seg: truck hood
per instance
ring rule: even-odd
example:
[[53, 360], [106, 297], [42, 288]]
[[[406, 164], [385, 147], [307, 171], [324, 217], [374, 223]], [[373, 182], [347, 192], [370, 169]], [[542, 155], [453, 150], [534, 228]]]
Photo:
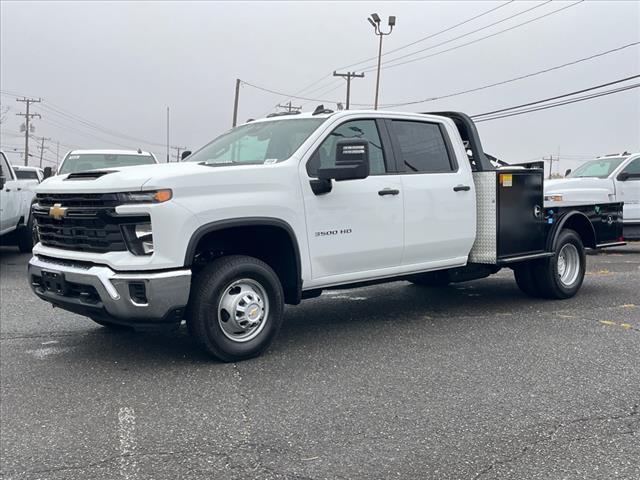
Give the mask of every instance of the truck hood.
[[[96, 172], [109, 172], [95, 178], [69, 179], [67, 174], [54, 176], [45, 180], [34, 190], [38, 193], [63, 193], [67, 192], [82, 193], [100, 193], [134, 191], [145, 189], [145, 184], [151, 182], [155, 185], [167, 184], [174, 179], [185, 176], [197, 175], [211, 171], [211, 167], [204, 166], [189, 162], [145, 165], [96, 170]], [[221, 169], [236, 168], [242, 167], [220, 167]]]
[[563, 198], [563, 202], [607, 202], [615, 200], [615, 189], [613, 180], [608, 178], [595, 178], [587, 177], [583, 178], [573, 178], [550, 180], [544, 182], [544, 195], [562, 194]]

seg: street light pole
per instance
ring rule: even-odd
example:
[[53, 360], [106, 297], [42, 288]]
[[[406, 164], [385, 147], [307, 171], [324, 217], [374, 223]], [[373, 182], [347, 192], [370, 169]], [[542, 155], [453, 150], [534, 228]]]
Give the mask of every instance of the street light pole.
[[389, 30], [387, 33], [383, 32], [380, 26], [381, 19], [377, 13], [373, 13], [367, 19], [374, 29], [374, 32], [379, 38], [378, 60], [377, 65], [376, 86], [375, 93], [374, 109], [377, 110], [378, 106], [379, 90], [381, 63], [382, 48], [383, 36], [389, 35], [392, 31], [396, 23], [396, 16], [389, 16], [388, 20]]

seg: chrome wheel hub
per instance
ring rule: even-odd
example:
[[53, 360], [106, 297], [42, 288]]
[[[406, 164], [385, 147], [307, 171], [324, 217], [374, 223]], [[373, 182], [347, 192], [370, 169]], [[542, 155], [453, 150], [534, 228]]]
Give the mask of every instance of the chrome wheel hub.
[[243, 279], [232, 282], [224, 291], [219, 302], [217, 312], [218, 321], [222, 331], [227, 338], [237, 342], [246, 342], [256, 337], [263, 330], [268, 313], [268, 297], [264, 288], [260, 283], [252, 279]]
[[562, 284], [567, 287], [572, 286], [578, 279], [580, 271], [580, 255], [575, 245], [569, 243], [563, 246], [558, 254], [557, 261], [557, 273]]

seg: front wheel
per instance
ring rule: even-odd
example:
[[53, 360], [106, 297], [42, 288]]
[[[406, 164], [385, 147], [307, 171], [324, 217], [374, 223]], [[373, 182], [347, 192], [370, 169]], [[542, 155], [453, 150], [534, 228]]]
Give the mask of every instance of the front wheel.
[[244, 360], [261, 354], [271, 343], [279, 330], [283, 320], [284, 298], [282, 287], [276, 273], [267, 264], [256, 258], [238, 255], [219, 258], [205, 267], [193, 281], [187, 319], [189, 330], [196, 340], [208, 353], [225, 362]]
[[585, 250], [580, 237], [575, 231], [567, 229], [560, 232], [556, 243], [554, 256], [537, 262], [533, 270], [535, 281], [541, 296], [552, 299], [566, 299], [574, 296], [580, 288], [584, 279], [586, 268], [586, 259]]

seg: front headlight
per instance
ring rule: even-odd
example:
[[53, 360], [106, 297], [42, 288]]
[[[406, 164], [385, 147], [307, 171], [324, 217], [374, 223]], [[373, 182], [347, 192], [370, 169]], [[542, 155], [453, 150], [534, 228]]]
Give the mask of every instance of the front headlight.
[[151, 255], [154, 251], [154, 247], [152, 229], [151, 223], [143, 223], [139, 224], [123, 225], [127, 246], [132, 253], [136, 255]]
[[162, 189], [164, 190], [159, 190], [139, 192], [130, 192], [118, 193], [118, 200], [124, 204], [139, 203], [162, 203], [172, 199], [172, 191], [169, 189]]
[[544, 197], [544, 201], [553, 202], [559, 202], [563, 201], [563, 195], [561, 194], [551, 194], [549, 195], [545, 195]]

